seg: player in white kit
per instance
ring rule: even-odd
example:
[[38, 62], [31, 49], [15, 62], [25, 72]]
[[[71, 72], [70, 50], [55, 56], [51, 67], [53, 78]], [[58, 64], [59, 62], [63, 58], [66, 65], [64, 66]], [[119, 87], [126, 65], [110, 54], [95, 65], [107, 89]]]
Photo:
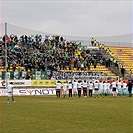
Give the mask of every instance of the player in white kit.
[[87, 88], [88, 84], [86, 80], [84, 80], [82, 84], [83, 84], [83, 93], [85, 99], [87, 96]]
[[122, 95], [125, 96], [126, 96], [127, 84], [124, 80], [122, 86], [123, 86], [122, 89]]
[[72, 84], [73, 84], [74, 97], [77, 97], [77, 85], [78, 83], [75, 79]]
[[100, 98], [103, 97], [104, 92], [103, 87], [103, 83], [100, 79], [99, 84], [99, 88]]
[[92, 93], [94, 85], [93, 84], [91, 80], [89, 84], [88, 83], [89, 91], [89, 97], [92, 97]]
[[8, 98], [7, 103], [9, 103], [10, 99], [11, 97], [12, 99], [12, 101], [15, 102], [13, 95], [13, 91], [14, 87], [12, 82], [9, 82], [11, 83], [7, 86]]
[[118, 96], [121, 96], [121, 92], [122, 84], [120, 80], [119, 81], [117, 84], [118, 94]]
[[107, 95], [108, 97], [111, 91], [111, 85], [109, 81], [107, 81]]
[[66, 83], [65, 81], [63, 84], [63, 98], [67, 97], [66, 96], [66, 92], [68, 85], [67, 81]]
[[111, 82], [113, 96], [117, 96], [116, 88], [116, 84], [117, 85], [115, 81], [113, 80], [112, 84]]
[[56, 86], [56, 96], [60, 98], [60, 94], [61, 86], [61, 82], [59, 81], [57, 81]]
[[98, 82], [97, 81], [94, 83], [94, 87], [95, 93], [94, 91], [95, 95], [95, 98], [98, 97], [98, 90], [99, 90], [98, 86]]
[[107, 97], [107, 89], [108, 87], [106, 81], [103, 81], [103, 88], [105, 97]]

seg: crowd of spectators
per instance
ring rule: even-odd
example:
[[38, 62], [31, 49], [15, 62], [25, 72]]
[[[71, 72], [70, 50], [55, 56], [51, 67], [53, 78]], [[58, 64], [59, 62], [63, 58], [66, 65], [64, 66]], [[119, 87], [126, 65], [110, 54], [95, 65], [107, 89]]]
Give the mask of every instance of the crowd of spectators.
[[[100, 48], [98, 50], [94, 49], [86, 48], [84, 45], [83, 47], [81, 42], [72, 41], [68, 41], [64, 38], [61, 36], [53, 36], [45, 35], [43, 38], [42, 35], [30, 35], [32, 36], [23, 35], [19, 37], [16, 35], [11, 34], [13, 35], [8, 36], [4, 36], [0, 38], [0, 68], [1, 66], [5, 67], [5, 40], [6, 38], [7, 46], [7, 71], [10, 71], [10, 66], [12, 66], [13, 71], [21, 71], [20, 67], [21, 69], [21, 67], [25, 68], [22, 71], [34, 72], [37, 71], [44, 71], [46, 72], [48, 70], [52, 71], [69, 70], [73, 70], [74, 68], [77, 70], [84, 70], [82, 71], [90, 70], [90, 66], [93, 65], [95, 69], [96, 68], [98, 63], [107, 67], [108, 68], [112, 66], [113, 65], [117, 72], [120, 68], [122, 74], [124, 78], [125, 69], [122, 66], [121, 69], [120, 66], [113, 56], [113, 53], [103, 44], [101, 44], [92, 38], [91, 42], [92, 46], [96, 46]], [[111, 58], [108, 58], [102, 55], [106, 53], [108, 53], [109, 54]]]
[[7, 49], [8, 61], [8, 65], [7, 70], [8, 72], [11, 65], [13, 66], [13, 71], [16, 71], [16, 65], [22, 67], [24, 67], [25, 71], [36, 71], [34, 70], [40, 71], [44, 71], [48, 69], [52, 71], [57, 71], [67, 69], [72, 70], [74, 67], [78, 70], [89, 70], [91, 64], [95, 66], [93, 67], [96, 68], [98, 62], [102, 64], [100, 65], [104, 65], [105, 58], [102, 57], [102, 52], [93, 50], [87, 49], [80, 43], [78, 43], [74, 41], [68, 41], [61, 36], [47, 36], [47, 35], [43, 38], [42, 39], [42, 35], [37, 35], [33, 36], [33, 35], [29, 36], [23, 35], [19, 37], [15, 35], [11, 35], [9, 36], [5, 36], [1, 38], [0, 45], [0, 53], [1, 65], [5, 67], [5, 39], [5, 37], [7, 41], [7, 45], [8, 51]]

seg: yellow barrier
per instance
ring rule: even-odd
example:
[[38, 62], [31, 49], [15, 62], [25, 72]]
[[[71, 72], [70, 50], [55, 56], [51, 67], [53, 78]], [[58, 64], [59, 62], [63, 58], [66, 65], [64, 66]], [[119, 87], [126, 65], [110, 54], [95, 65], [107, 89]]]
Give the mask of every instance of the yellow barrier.
[[66, 82], [66, 80], [32, 80], [32, 84], [31, 82], [32, 86], [42, 86], [51, 87], [56, 86], [56, 82], [59, 81], [63, 83], [64, 82]]

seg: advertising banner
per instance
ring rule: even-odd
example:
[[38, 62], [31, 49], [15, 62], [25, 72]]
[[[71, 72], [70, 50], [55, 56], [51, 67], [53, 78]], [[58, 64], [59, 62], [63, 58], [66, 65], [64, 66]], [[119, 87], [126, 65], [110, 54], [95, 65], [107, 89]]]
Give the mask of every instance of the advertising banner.
[[59, 81], [63, 83], [64, 82], [66, 82], [66, 80], [32, 80], [32, 84], [31, 82], [32, 86], [41, 86], [39, 87], [43, 86], [50, 87], [55, 87], [56, 86], [56, 82]]
[[[56, 89], [54, 88], [44, 88], [42, 89], [36, 88], [32, 89], [14, 89], [13, 94], [15, 96], [28, 96], [43, 95], [56, 95]], [[7, 96], [7, 90], [5, 89], [0, 89], [0, 96]], [[67, 94], [69, 94], [69, 90], [67, 88], [66, 93]], [[63, 94], [63, 90], [61, 89], [60, 93], [61, 91], [61, 94]], [[81, 92], [82, 96], [83, 94], [83, 89]], [[133, 87], [132, 89], [132, 95], [133, 93]], [[127, 90], [126, 93], [127, 94], [129, 94]], [[87, 93], [88, 95], [88, 91], [87, 89]], [[94, 91], [93, 89], [93, 93], [94, 95]], [[109, 93], [112, 94], [112, 92]]]
[[[50, 89], [45, 88], [43, 89], [14, 89], [13, 94], [15, 96], [23, 96], [34, 95], [32, 96], [37, 95], [55, 95], [56, 93], [56, 92], [55, 88], [48, 88]], [[5, 89], [0, 89], [0, 96], [7, 96], [7, 90]]]
[[61, 79], [73, 79], [73, 77], [77, 78], [81, 77], [84, 78], [88, 77], [86, 78], [90, 77], [91, 80], [91, 78], [94, 79], [94, 75], [96, 78], [100, 77], [99, 78], [102, 76], [102, 72], [64, 72], [58, 71], [54, 71], [51, 73], [52, 77], [52, 78], [60, 80]]
[[[31, 86], [31, 80], [10, 80], [6, 81], [9, 83], [12, 82], [15, 88], [16, 87], [22, 87]], [[5, 80], [0, 80], [0, 87], [5, 87]]]

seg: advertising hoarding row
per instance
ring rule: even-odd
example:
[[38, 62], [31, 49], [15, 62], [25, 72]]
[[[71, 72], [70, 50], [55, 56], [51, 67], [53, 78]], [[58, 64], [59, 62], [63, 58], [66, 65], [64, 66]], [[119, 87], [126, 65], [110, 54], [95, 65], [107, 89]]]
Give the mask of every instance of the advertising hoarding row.
[[[8, 81], [8, 85], [11, 81], [13, 83], [14, 87], [37, 87], [35, 86], [42, 87], [55, 87], [56, 86], [56, 82], [60, 80], [58, 80], [8, 80], [7, 83]], [[5, 80], [0, 80], [0, 87], [5, 87]], [[59, 81], [63, 83], [64, 82], [66, 82], [66, 80], [61, 80]]]

